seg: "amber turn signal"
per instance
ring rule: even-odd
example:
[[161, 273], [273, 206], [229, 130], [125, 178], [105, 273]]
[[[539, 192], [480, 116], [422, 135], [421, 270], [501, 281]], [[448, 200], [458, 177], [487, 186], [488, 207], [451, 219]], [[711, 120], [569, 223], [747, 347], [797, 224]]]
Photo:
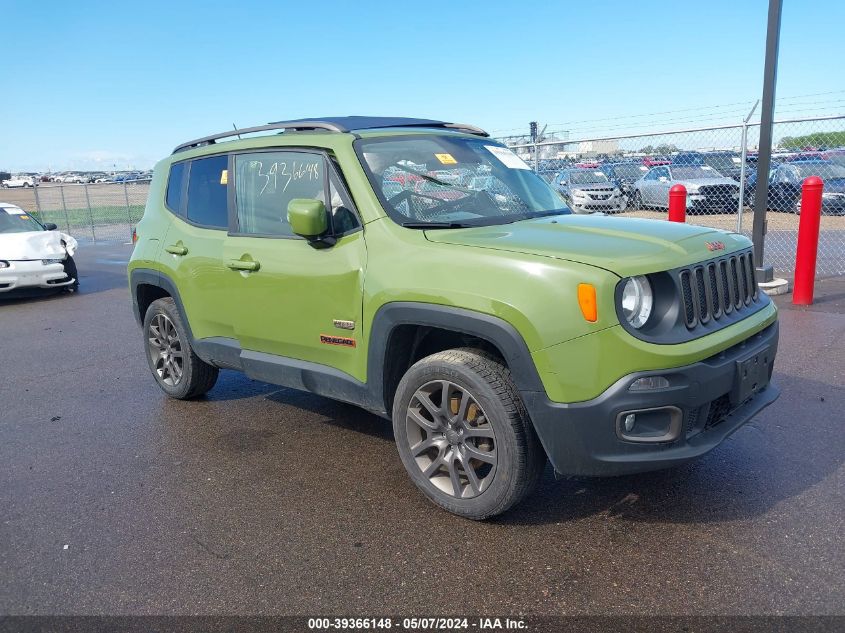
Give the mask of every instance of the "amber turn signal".
[[590, 322], [597, 322], [597, 310], [596, 291], [594, 285], [582, 283], [578, 285], [578, 300], [580, 308], [585, 319]]

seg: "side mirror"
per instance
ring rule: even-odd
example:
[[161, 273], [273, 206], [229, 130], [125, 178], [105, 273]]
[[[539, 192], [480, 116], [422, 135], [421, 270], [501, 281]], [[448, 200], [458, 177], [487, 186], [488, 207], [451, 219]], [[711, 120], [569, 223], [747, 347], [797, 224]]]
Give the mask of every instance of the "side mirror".
[[294, 233], [307, 239], [314, 240], [325, 234], [328, 229], [327, 213], [325, 205], [321, 200], [300, 198], [291, 200], [288, 205], [288, 221]]
[[54, 223], [44, 223], [44, 228], [48, 231], [52, 231], [57, 230], [58, 226]]

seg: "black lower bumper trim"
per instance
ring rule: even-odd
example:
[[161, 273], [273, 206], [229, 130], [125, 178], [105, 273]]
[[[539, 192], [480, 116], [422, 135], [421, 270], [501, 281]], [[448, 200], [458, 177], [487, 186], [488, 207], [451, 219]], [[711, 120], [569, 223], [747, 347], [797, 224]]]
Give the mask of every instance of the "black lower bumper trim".
[[[599, 396], [589, 401], [567, 404], [550, 402], [544, 392], [522, 391], [522, 397], [538, 435], [556, 471], [566, 474], [605, 476], [648, 471], [677, 465], [701, 456], [711, 450], [779, 397], [780, 391], [774, 384], [761, 382], [739, 391], [743, 364], [750, 358], [766, 358], [768, 366], [763, 374], [770, 380], [778, 342], [778, 324], [774, 323], [755, 335], [715, 356], [694, 364], [665, 370], [634, 373], [621, 379]], [[617, 433], [617, 418], [622, 412], [660, 408], [677, 406], [684, 414], [682, 431], [671, 442], [650, 443], [624, 441]], [[669, 387], [645, 391], [629, 391], [630, 384], [639, 378], [659, 375], [669, 379]], [[735, 401], [738, 392], [744, 396], [741, 402]]]

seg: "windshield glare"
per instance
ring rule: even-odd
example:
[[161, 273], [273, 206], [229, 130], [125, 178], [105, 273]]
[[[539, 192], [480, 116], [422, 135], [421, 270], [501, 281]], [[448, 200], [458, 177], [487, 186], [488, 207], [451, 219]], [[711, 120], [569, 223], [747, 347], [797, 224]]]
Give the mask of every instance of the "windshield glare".
[[602, 171], [583, 169], [585, 170], [569, 171], [569, 180], [571, 184], [576, 185], [582, 184], [605, 183], [609, 181], [607, 177]]
[[560, 195], [511, 150], [489, 140], [444, 136], [416, 135], [358, 140], [355, 145], [373, 187], [383, 200], [387, 213], [398, 223], [447, 223], [464, 226], [499, 224], [545, 215], [571, 213]]
[[709, 166], [687, 166], [683, 167], [672, 167], [672, 178], [675, 180], [687, 180], [698, 179], [719, 178], [723, 177], [721, 173]]
[[801, 165], [797, 164], [792, 165], [793, 172], [802, 180], [810, 176], [820, 176], [823, 180], [840, 179], [845, 178], [845, 167], [836, 164], [832, 163], [810, 163]]
[[618, 165], [614, 167], [614, 172], [618, 177], [626, 179], [638, 179], [644, 175], [647, 170], [646, 166], [630, 165]]
[[6, 208], [0, 207], [0, 234], [29, 232], [38, 231], [43, 231], [44, 229], [36, 220], [18, 208]]

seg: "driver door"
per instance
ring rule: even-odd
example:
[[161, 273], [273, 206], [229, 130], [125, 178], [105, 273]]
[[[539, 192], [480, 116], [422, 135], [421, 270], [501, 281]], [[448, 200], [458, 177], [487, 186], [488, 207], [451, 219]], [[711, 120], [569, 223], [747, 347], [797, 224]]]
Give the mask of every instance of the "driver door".
[[[366, 251], [363, 233], [347, 192], [327, 155], [318, 151], [296, 150], [273, 150], [234, 154], [230, 168], [234, 178], [234, 215], [224, 250], [224, 265], [237, 291], [233, 305], [235, 330], [242, 349], [327, 365], [364, 380], [366, 346], [359, 343]], [[293, 234], [287, 219], [287, 204], [294, 198], [314, 198], [327, 202], [329, 221], [336, 239], [334, 244], [316, 244]], [[259, 378], [258, 370], [245, 364], [246, 372]]]

